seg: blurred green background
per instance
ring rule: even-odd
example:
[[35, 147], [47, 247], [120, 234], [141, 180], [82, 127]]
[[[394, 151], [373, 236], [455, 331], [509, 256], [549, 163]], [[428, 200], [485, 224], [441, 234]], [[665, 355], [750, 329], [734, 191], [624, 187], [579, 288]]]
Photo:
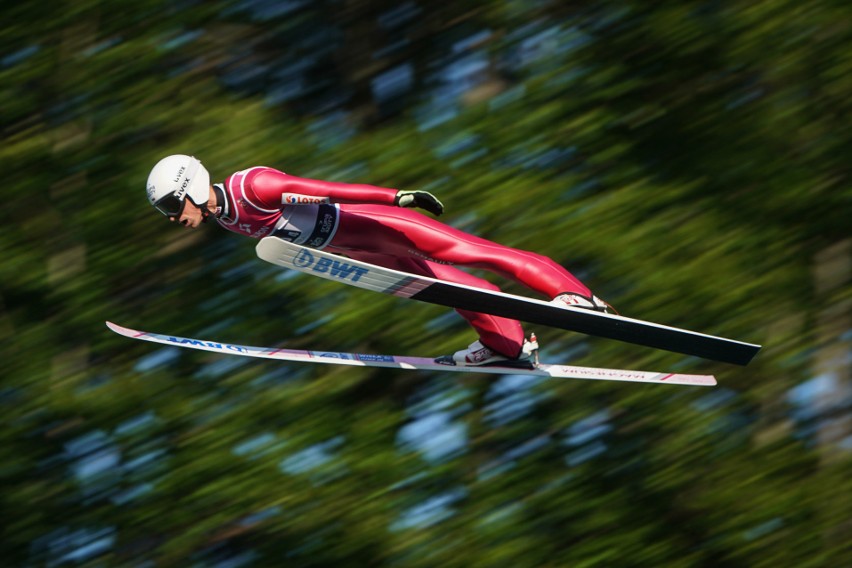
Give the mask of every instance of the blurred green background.
[[[852, 5], [838, 1], [753, 0], [654, 2], [339, 0], [129, 2], [82, 0], [8, 5], [0, 28], [0, 97], [3, 218], [0, 297], [2, 566], [417, 566], [497, 567], [580, 566], [852, 566], [852, 451], [850, 167], [852, 100]], [[451, 310], [388, 297], [281, 270], [254, 257], [254, 243], [210, 226], [192, 233], [169, 223], [146, 203], [144, 183], [155, 161], [173, 152], [198, 155], [217, 182], [239, 169], [265, 164], [299, 176], [432, 191], [444, 201], [448, 223], [502, 243], [543, 253], [561, 262], [625, 315], [763, 344], [765, 350], [745, 369], [549, 329], [535, 329], [548, 361], [620, 368], [717, 374], [720, 384], [711, 388], [465, 376], [268, 363], [158, 347], [112, 335], [103, 320], [147, 330], [244, 344], [429, 356], [460, 350], [475, 336]]]

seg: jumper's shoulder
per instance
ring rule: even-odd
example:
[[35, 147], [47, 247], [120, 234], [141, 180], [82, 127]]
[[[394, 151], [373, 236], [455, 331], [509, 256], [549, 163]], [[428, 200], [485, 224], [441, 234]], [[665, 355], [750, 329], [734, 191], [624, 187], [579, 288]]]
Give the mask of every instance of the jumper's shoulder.
[[281, 205], [281, 194], [287, 190], [288, 176], [282, 172], [273, 168], [262, 166], [256, 166], [234, 174], [234, 181], [238, 182], [245, 198], [259, 209], [266, 210], [278, 210]]

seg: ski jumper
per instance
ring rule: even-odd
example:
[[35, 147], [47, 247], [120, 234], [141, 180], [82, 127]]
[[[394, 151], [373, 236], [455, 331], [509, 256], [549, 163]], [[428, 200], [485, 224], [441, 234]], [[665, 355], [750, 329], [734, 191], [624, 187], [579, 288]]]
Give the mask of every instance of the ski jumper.
[[[463, 232], [413, 210], [394, 206], [397, 190], [367, 185], [332, 182], [299, 178], [268, 167], [254, 167], [234, 174], [215, 186], [225, 202], [217, 221], [226, 229], [258, 239], [270, 235], [298, 244], [327, 251], [388, 268], [490, 290], [500, 290], [496, 285], [459, 269], [453, 265], [484, 269], [513, 280], [549, 298], [568, 291], [591, 297], [591, 291], [564, 268], [545, 256], [504, 246]], [[474, 327], [484, 345], [507, 357], [518, 357], [523, 344], [524, 334], [519, 321], [463, 310], [455, 310]]]

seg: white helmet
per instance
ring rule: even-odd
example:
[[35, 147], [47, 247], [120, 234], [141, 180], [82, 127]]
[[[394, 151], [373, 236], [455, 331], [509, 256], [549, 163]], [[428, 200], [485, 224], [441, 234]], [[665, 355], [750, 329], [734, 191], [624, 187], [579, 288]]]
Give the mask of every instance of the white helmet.
[[147, 182], [147, 195], [151, 204], [166, 216], [173, 217], [179, 217], [183, 210], [186, 196], [197, 206], [204, 210], [209, 197], [210, 176], [199, 160], [191, 156], [178, 154], [169, 156], [159, 161], [154, 167], [149, 175]]

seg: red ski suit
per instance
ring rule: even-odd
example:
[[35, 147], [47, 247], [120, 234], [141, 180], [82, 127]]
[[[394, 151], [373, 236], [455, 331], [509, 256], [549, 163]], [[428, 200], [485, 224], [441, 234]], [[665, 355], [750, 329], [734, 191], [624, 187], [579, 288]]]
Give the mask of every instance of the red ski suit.
[[[226, 197], [223, 210], [216, 220], [226, 229], [256, 238], [273, 234], [286, 240], [389, 268], [490, 290], [500, 290], [494, 284], [454, 267], [457, 265], [488, 270], [513, 280], [549, 298], [564, 292], [573, 292], [591, 297], [591, 291], [564, 268], [545, 256], [504, 246], [463, 232], [413, 210], [394, 206], [397, 190], [367, 185], [331, 182], [295, 177], [271, 168], [255, 167], [235, 173], [216, 189]], [[504, 356], [517, 357], [523, 344], [524, 334], [519, 321], [463, 310], [457, 310], [477, 331], [483, 344]]]

